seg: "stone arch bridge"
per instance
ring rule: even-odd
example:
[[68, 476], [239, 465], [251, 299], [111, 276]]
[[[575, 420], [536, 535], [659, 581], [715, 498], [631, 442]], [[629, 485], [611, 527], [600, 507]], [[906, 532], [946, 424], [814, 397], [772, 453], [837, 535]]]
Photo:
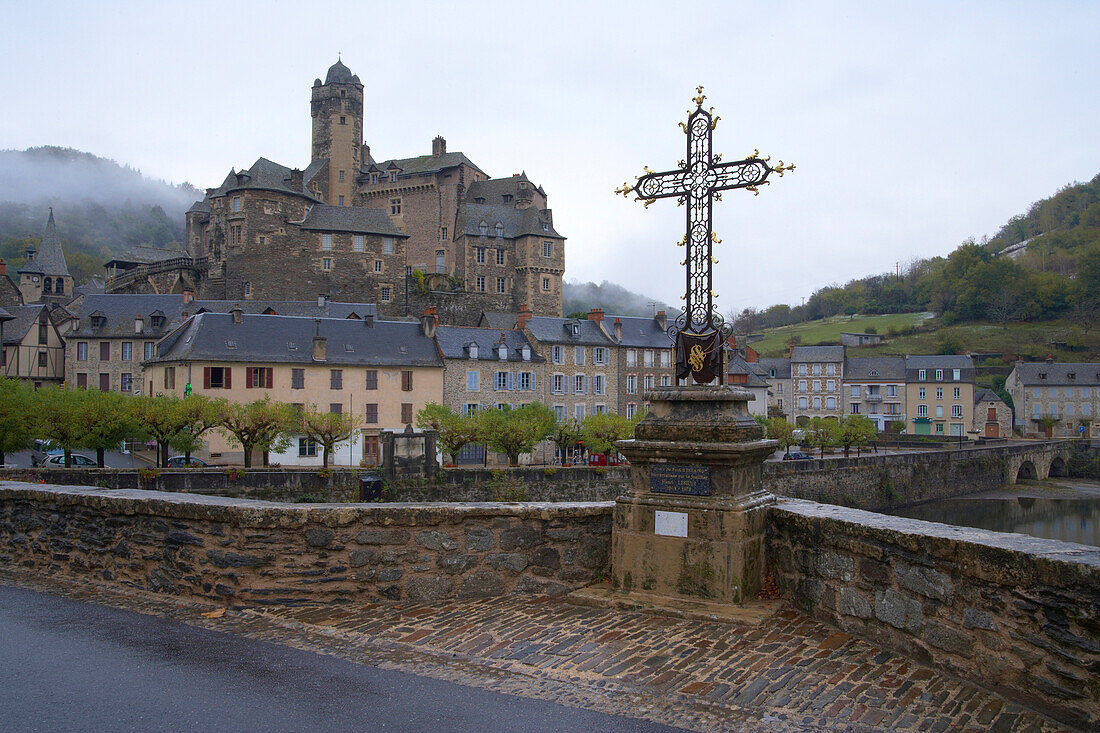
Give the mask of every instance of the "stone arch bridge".
[[1006, 448], [1004, 483], [1016, 483], [1021, 480], [1039, 480], [1051, 477], [1063, 477], [1068, 475], [1068, 465], [1074, 450], [1073, 441], [1046, 441], [1027, 444], [1017, 444]]

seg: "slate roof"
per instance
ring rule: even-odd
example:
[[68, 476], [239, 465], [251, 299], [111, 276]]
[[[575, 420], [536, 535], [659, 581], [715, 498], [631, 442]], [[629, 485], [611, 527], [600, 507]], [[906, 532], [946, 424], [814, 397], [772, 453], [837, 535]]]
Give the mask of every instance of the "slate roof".
[[970, 356], [964, 355], [906, 355], [905, 360], [907, 382], [919, 382], [919, 370], [924, 368], [927, 372], [925, 381], [935, 381], [933, 370], [940, 369], [945, 370], [944, 381], [953, 381], [951, 370], [960, 369], [960, 382], [973, 382], [974, 376], [973, 362]]
[[[596, 321], [538, 316], [532, 316], [528, 322], [527, 327], [533, 337], [540, 343], [603, 346], [611, 346], [615, 343], [601, 329]], [[577, 334], [573, 335], [573, 326], [576, 326]]]
[[[757, 362], [767, 376], [774, 379], [787, 379], [791, 378], [791, 364], [789, 358], [780, 358], [762, 357]], [[770, 375], [773, 369], [775, 372], [774, 377]]]
[[346, 207], [318, 204], [310, 207], [300, 227], [305, 230], [350, 232], [360, 234], [377, 234], [394, 237], [408, 238], [408, 235], [399, 230], [383, 210], [363, 207]]
[[[1026, 386], [1051, 385], [1060, 385], [1073, 386], [1077, 385], [1090, 386], [1100, 386], [1100, 363], [1078, 363], [1016, 362], [1014, 369], [1020, 382]], [[1072, 379], [1068, 376], [1071, 372], [1076, 376]], [[1046, 378], [1041, 378], [1039, 374], [1045, 374]]]
[[6, 321], [3, 326], [3, 344], [17, 344], [21, 342], [31, 328], [36, 325], [42, 312], [47, 306], [39, 304], [32, 305], [9, 306], [7, 310], [12, 319]]
[[844, 382], [860, 380], [873, 381], [905, 381], [905, 358], [898, 356], [880, 356], [878, 357], [851, 357], [846, 359], [844, 369]]
[[[159, 343], [156, 356], [151, 362], [190, 361], [322, 364], [332, 366], [443, 366], [443, 360], [435, 341], [424, 336], [419, 323], [409, 322], [375, 321], [373, 328], [361, 321], [342, 319], [319, 319], [285, 316], [242, 315], [242, 323], [234, 323], [231, 314], [204, 313], [194, 317]], [[315, 334], [326, 338], [326, 361], [314, 363], [312, 345]]]
[[728, 374], [743, 374], [747, 375], [747, 380], [744, 384], [738, 386], [755, 387], [768, 387], [768, 382], [757, 374], [753, 365], [746, 361], [741, 357], [736, 355], [732, 355], [728, 358], [726, 368]]
[[795, 346], [792, 351], [790, 357], [790, 362], [800, 363], [804, 362], [808, 363], [819, 362], [843, 362], [845, 351], [844, 346], [836, 345], [828, 346]]
[[480, 224], [483, 220], [488, 226], [488, 240], [495, 238], [495, 226], [497, 222], [503, 223], [503, 238], [513, 238], [526, 235], [534, 235], [553, 238], [565, 238], [557, 232], [549, 218], [544, 217], [539, 210], [533, 207], [518, 209], [511, 204], [475, 204], [466, 202], [460, 205], [456, 220], [456, 232], [475, 237], [480, 237]]
[[[522, 357], [522, 347], [531, 345], [522, 331], [490, 328], [439, 326], [436, 331], [436, 338], [444, 357], [450, 359], [470, 359], [469, 347], [472, 343], [477, 345], [478, 361], [499, 361], [497, 349], [503, 334], [508, 351], [507, 361], [525, 361]], [[544, 358], [537, 355], [532, 348], [530, 362], [544, 362]]]
[[[183, 296], [178, 294], [115, 294], [89, 293], [84, 298], [80, 308], [74, 315], [79, 321], [76, 327], [68, 334], [67, 338], [125, 338], [146, 339], [159, 338], [169, 332], [174, 325], [180, 322], [184, 303]], [[157, 330], [152, 328], [151, 316], [155, 313], [165, 316], [165, 325]], [[91, 319], [92, 314], [101, 314], [106, 320], [104, 325], [99, 329], [92, 328]], [[139, 316], [143, 318], [143, 330], [140, 334], [135, 332], [135, 321]]]
[[373, 169], [379, 172], [388, 170], [392, 165], [400, 169], [399, 175], [424, 174], [432, 173], [464, 164], [484, 174], [481, 169], [462, 153], [455, 151], [436, 156], [430, 154], [408, 158], [384, 160], [374, 163], [366, 163], [361, 167], [362, 172], [369, 172]]
[[342, 83], [346, 84], [350, 83], [359, 84], [361, 83], [358, 76], [353, 74], [349, 68], [342, 64], [342, 61], [339, 60], [329, 68], [326, 75], [325, 84], [336, 83]]
[[7, 321], [16, 318], [10, 313], [2, 307], [0, 307], [0, 321]]
[[667, 334], [666, 330], [662, 329], [655, 318], [604, 315], [604, 325], [610, 333], [614, 334], [614, 324], [617, 318], [622, 322], [622, 338], [620, 344], [625, 347], [671, 349], [673, 345]]
[[[512, 203], [520, 197], [520, 182], [526, 183], [530, 186], [532, 191], [536, 191], [545, 197], [545, 192], [541, 186], [535, 186], [527, 177], [524, 172], [519, 175], [502, 178], [495, 178], [482, 181], [471, 182], [465, 193], [465, 201], [476, 202], [476, 198], [484, 198], [486, 204], [503, 204]], [[504, 201], [504, 195], [513, 195], [513, 202]]]
[[993, 391], [987, 388], [977, 388], [974, 392], [974, 403], [977, 404], [984, 402], [1000, 402], [1004, 404], [1002, 398]]
[[228, 193], [236, 190], [249, 189], [272, 190], [292, 193], [316, 200], [304, 187], [297, 189], [291, 187], [290, 181], [293, 170], [262, 157], [249, 168], [235, 174], [231, 173], [222, 187], [222, 193]]
[[322, 305], [317, 305], [317, 301], [237, 300], [194, 300], [182, 309], [190, 315], [204, 312], [229, 313], [236, 305], [246, 314], [263, 315], [269, 310], [274, 311], [273, 315], [361, 320], [367, 316], [376, 316], [377, 312], [376, 305], [372, 303], [356, 303], [327, 301]]
[[28, 260], [17, 272], [21, 273], [33, 273], [53, 277], [71, 277], [57, 232], [53, 211], [51, 206], [43, 235], [39, 246], [32, 260]]

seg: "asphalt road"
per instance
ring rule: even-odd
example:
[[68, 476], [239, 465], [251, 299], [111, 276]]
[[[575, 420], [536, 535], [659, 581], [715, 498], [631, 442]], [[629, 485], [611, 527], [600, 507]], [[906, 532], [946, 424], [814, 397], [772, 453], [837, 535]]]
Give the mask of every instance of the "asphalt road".
[[93, 605], [0, 585], [0, 731], [141, 731], [158, 730], [311, 731], [590, 731], [668, 731], [672, 728], [380, 669], [314, 653], [199, 628], [118, 609]]
[[[105, 468], [140, 468], [149, 467], [149, 463], [131, 454], [126, 454], [116, 451], [106, 451], [104, 459]], [[30, 450], [5, 454], [5, 465], [21, 468], [28, 468], [32, 467]], [[96, 455], [95, 451], [81, 450], [75, 450], [74, 453], [80, 453], [95, 461]]]

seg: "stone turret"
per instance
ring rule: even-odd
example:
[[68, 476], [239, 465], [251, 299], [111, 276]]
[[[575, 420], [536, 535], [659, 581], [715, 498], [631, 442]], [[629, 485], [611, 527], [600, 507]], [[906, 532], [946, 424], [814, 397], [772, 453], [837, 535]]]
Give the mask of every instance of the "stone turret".
[[312, 131], [311, 162], [318, 163], [328, 160], [328, 204], [339, 205], [342, 195], [345, 206], [354, 205], [355, 180], [360, 168], [363, 136], [363, 83], [339, 60], [328, 69], [324, 84], [319, 78], [314, 81], [311, 96]]

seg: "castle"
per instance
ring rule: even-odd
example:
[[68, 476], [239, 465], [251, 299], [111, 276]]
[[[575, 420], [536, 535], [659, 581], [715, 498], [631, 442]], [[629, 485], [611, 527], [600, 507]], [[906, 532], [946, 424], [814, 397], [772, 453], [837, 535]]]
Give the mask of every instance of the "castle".
[[482, 311], [518, 311], [524, 306], [535, 314], [561, 317], [565, 238], [556, 231], [545, 191], [522, 174], [493, 179], [461, 152], [449, 152], [443, 136], [431, 141], [431, 154], [376, 161], [364, 139], [364, 87], [359, 78], [339, 60], [311, 87], [312, 143], [310, 164], [303, 169], [287, 168], [262, 157], [244, 171], [233, 170], [186, 213], [185, 247], [177, 250], [145, 248], [107, 263], [107, 293], [191, 293], [199, 299], [294, 299], [324, 297], [332, 300], [376, 303], [380, 316], [414, 316], [433, 305], [445, 323], [474, 324]]

